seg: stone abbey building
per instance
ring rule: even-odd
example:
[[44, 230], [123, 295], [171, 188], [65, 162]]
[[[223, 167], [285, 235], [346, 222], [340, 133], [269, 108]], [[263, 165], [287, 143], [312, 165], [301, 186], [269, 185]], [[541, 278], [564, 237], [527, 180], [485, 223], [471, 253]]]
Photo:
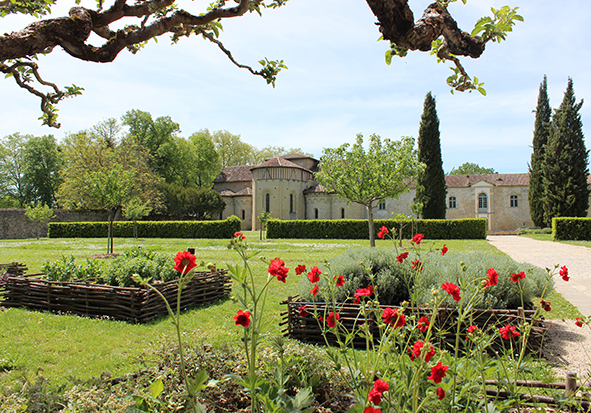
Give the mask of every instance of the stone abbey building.
[[[314, 180], [314, 172], [318, 171], [319, 161], [308, 156], [294, 153], [281, 157], [275, 157], [255, 166], [234, 166], [225, 168], [214, 181], [214, 189], [220, 193], [227, 205], [221, 215], [222, 220], [234, 214], [243, 221], [242, 229], [259, 229], [260, 223], [257, 217], [264, 211], [271, 212], [271, 217], [284, 220], [305, 219], [367, 219], [367, 211], [364, 206], [341, 199], [337, 194], [325, 191], [324, 187]], [[533, 227], [529, 213], [528, 196], [529, 174], [454, 175], [446, 176], [447, 194], [447, 219], [467, 218], [486, 218], [488, 222], [488, 230], [494, 232], [515, 230], [521, 227]], [[387, 219], [393, 217], [392, 213], [412, 214], [410, 206], [415, 197], [415, 190], [413, 186], [409, 192], [403, 194], [397, 199], [388, 199], [377, 205], [374, 211], [374, 219]]]

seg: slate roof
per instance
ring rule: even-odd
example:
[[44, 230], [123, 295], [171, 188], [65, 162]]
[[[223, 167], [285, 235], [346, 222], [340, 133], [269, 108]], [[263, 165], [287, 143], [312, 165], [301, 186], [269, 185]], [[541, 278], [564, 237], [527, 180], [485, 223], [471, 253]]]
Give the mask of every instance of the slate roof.
[[494, 174], [472, 175], [449, 175], [445, 177], [447, 187], [450, 188], [469, 187], [481, 181], [489, 183], [495, 186], [529, 186], [529, 174], [525, 173], [520, 174]]
[[240, 196], [252, 196], [252, 188], [248, 187], [236, 192], [229, 190], [222, 190], [220, 193], [221, 196], [231, 197]]
[[275, 157], [266, 161], [259, 165], [253, 166], [252, 165], [251, 169], [263, 168], [274, 167], [284, 167], [295, 168], [311, 172], [311, 171], [295, 163], [288, 160], [283, 157]]
[[248, 165], [243, 166], [233, 166], [227, 167], [215, 178], [214, 183], [235, 182], [250, 182], [253, 180], [251, 170], [252, 166]]
[[311, 159], [316, 160], [316, 159], [306, 155], [301, 154], [296, 152], [292, 152], [281, 157], [288, 160], [293, 159], [306, 159], [310, 158]]

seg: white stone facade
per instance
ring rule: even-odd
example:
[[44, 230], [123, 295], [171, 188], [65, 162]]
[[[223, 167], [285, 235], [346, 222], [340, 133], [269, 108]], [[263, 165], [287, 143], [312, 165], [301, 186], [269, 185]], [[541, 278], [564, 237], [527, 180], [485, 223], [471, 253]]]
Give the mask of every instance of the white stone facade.
[[[318, 170], [318, 160], [298, 154], [291, 154], [283, 157], [273, 158], [260, 165], [232, 167], [226, 168], [214, 181], [214, 189], [220, 192], [227, 205], [221, 216], [222, 220], [234, 214], [243, 221], [243, 230], [259, 229], [260, 223], [257, 217], [264, 211], [271, 212], [271, 217], [284, 220], [305, 219], [367, 219], [367, 209], [359, 204], [350, 203], [333, 193], [327, 193], [314, 179], [314, 172]], [[488, 222], [488, 230], [492, 232], [512, 231], [522, 227], [533, 227], [529, 212], [528, 196], [529, 174], [489, 174], [487, 175], [455, 175], [446, 177], [447, 193], [447, 219], [470, 218], [486, 218]], [[394, 213], [413, 215], [410, 207], [415, 197], [415, 189], [412, 188], [397, 199], [389, 199], [374, 208], [374, 219], [392, 219]]]

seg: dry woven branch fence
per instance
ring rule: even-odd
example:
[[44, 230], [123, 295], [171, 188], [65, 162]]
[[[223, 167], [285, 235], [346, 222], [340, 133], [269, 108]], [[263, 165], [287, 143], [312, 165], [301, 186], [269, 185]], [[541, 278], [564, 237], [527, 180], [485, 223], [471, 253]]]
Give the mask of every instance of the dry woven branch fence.
[[[324, 303], [307, 302], [299, 300], [295, 297], [290, 297], [281, 304], [287, 305], [287, 310], [281, 313], [282, 320], [280, 324], [287, 326], [281, 331], [287, 336], [311, 343], [324, 344], [325, 340], [322, 335], [320, 323], [314, 318], [314, 307], [318, 314], [324, 316], [333, 310]], [[535, 310], [473, 309], [470, 325], [477, 325], [482, 331], [494, 325], [499, 326], [512, 325], [519, 328], [524, 322], [530, 323]], [[375, 319], [364, 320], [359, 312], [360, 305], [352, 303], [337, 303], [337, 310], [343, 327], [350, 331], [355, 327], [367, 322], [375, 339], [379, 339], [379, 329]], [[455, 341], [457, 313], [454, 308], [439, 308], [434, 326], [438, 333], [439, 339], [452, 345]], [[528, 347], [532, 352], [540, 353], [542, 347], [545, 334], [548, 328], [540, 319], [534, 321], [528, 343]], [[412, 314], [416, 315], [417, 319], [422, 316], [431, 317], [432, 310], [428, 308], [406, 308], [405, 313], [407, 317]], [[367, 344], [364, 337], [356, 337], [353, 344], [357, 347], [363, 347]], [[336, 343], [336, 335], [327, 332], [327, 340], [332, 344]], [[499, 341], [490, 346], [492, 350], [501, 350], [503, 343]], [[300, 311], [302, 305], [306, 307], [307, 316], [303, 316]], [[381, 305], [382, 309], [388, 307], [397, 308], [393, 306]]]
[[[9, 275], [8, 280], [0, 283], [0, 304], [5, 307], [22, 307], [30, 309], [113, 319], [136, 323], [144, 323], [167, 314], [166, 305], [157, 294], [146, 286], [136, 287], [123, 287], [95, 284], [88, 282], [60, 282], [34, 278], [22, 274], [20, 275]], [[226, 297], [231, 292], [231, 281], [226, 269], [212, 272], [206, 271], [196, 273], [191, 282], [187, 284], [182, 293], [181, 306], [182, 311]], [[178, 286], [178, 280], [153, 285], [167, 298], [175, 311]]]

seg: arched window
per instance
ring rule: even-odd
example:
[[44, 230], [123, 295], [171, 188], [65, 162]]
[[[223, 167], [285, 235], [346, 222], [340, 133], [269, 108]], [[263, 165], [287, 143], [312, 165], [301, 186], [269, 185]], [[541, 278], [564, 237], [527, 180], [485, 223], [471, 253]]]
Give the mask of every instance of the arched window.
[[381, 210], [385, 210], [386, 208], [386, 201], [384, 200], [382, 200], [378, 202], [378, 209]]
[[484, 213], [488, 212], [488, 198], [486, 194], [487, 193], [480, 193], [478, 196], [478, 212], [480, 213]]
[[244, 208], [241, 212], [242, 218], [242, 220], [245, 220], [245, 212]]
[[344, 219], [345, 217], [345, 208], [341, 208], [341, 219]]
[[290, 194], [290, 198], [289, 196], [290, 202], [290, 213], [294, 213], [295, 212], [294, 207], [294, 198], [293, 194]]
[[454, 196], [450, 196], [449, 198], [449, 202], [448, 207], [449, 209], [453, 209], [457, 208], [457, 204], [456, 197]]
[[319, 213], [318, 208], [315, 208], [314, 211], [314, 215], [315, 219], [318, 219], [319, 215]]
[[265, 210], [268, 214], [270, 211], [270, 195], [268, 192], [265, 196]]

